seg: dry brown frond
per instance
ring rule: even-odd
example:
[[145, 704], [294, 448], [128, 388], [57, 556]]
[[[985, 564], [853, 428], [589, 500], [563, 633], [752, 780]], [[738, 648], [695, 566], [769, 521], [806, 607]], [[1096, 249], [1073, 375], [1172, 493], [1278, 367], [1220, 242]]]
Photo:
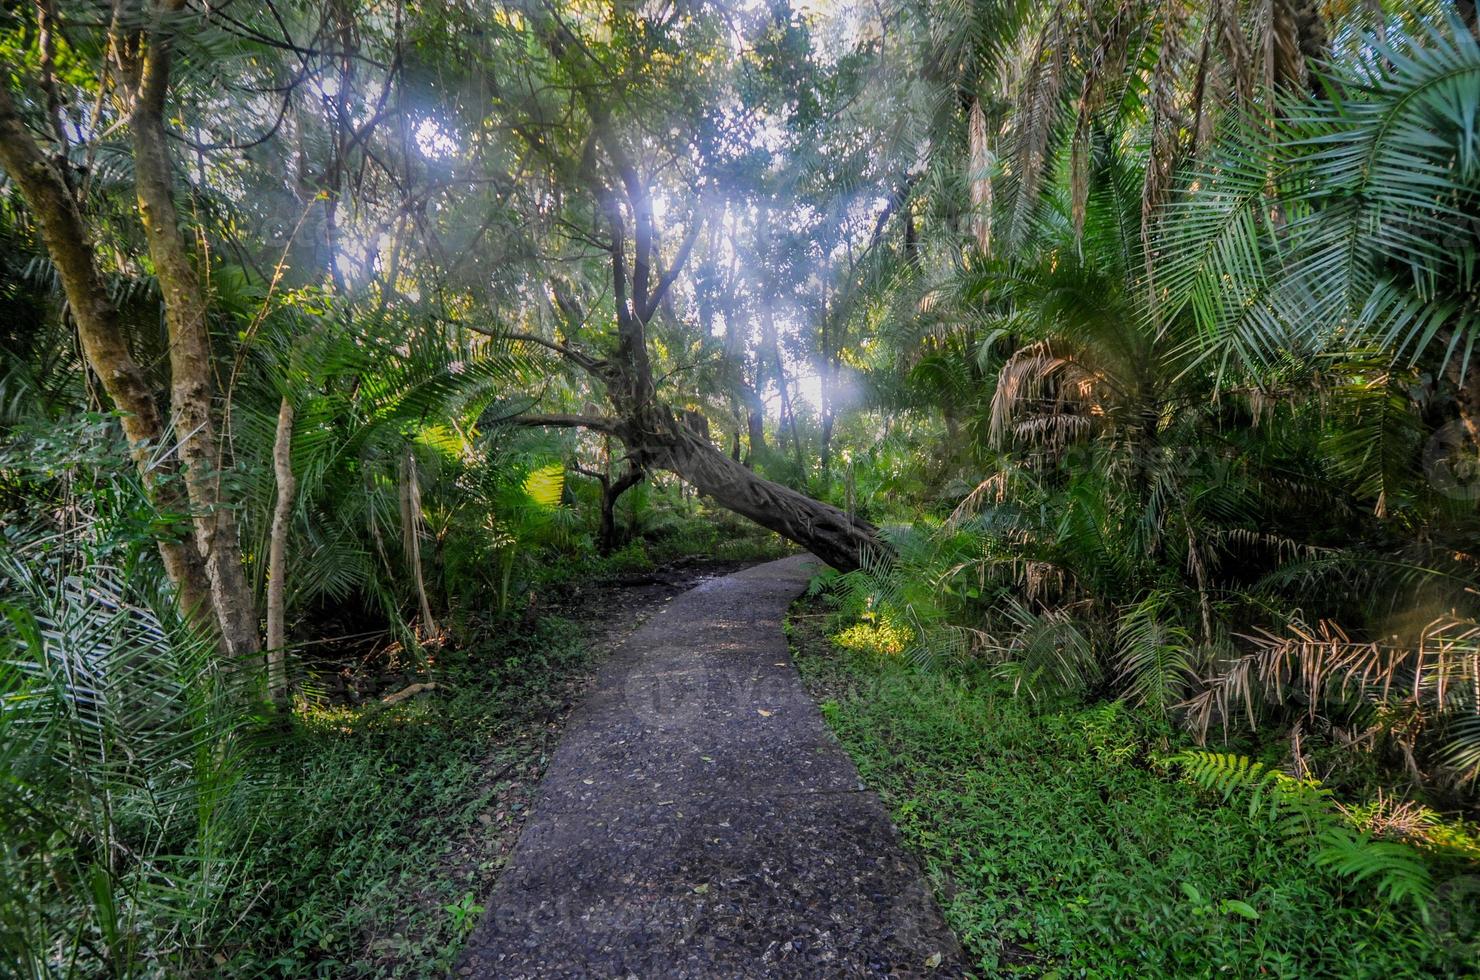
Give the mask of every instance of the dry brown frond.
[[1013, 428], [1014, 435], [1022, 442], [1040, 446], [1053, 450], [1059, 450], [1071, 443], [1087, 436], [1091, 426], [1091, 419], [1086, 416], [1061, 412], [1052, 412], [1028, 417], [1018, 420]]
[[1209, 538], [1216, 541], [1234, 544], [1249, 549], [1272, 549], [1281, 561], [1314, 558], [1337, 553], [1335, 549], [1314, 546], [1287, 536], [1243, 528], [1212, 528], [1207, 533]]
[[1071, 218], [1077, 236], [1082, 236], [1087, 209], [1089, 185], [1089, 169], [1090, 135], [1087, 124], [1077, 126], [1072, 139], [1070, 157], [1070, 184]]
[[1130, 38], [1137, 19], [1140, 4], [1131, 0], [1122, 0], [1087, 61], [1082, 80], [1071, 147], [1071, 216], [1076, 232], [1082, 234], [1088, 198], [1090, 140], [1093, 118], [1103, 106], [1111, 83], [1120, 81], [1125, 73]]
[[1216, 19], [1211, 12], [1204, 19], [1204, 26], [1201, 39], [1198, 45], [1198, 54], [1192, 89], [1192, 118], [1190, 126], [1192, 141], [1192, 153], [1199, 154], [1211, 144], [1214, 131], [1214, 114], [1208, 110], [1210, 89], [1215, 98], [1220, 94], [1215, 78], [1210, 79], [1210, 66], [1213, 50], [1213, 38], [1216, 28]]
[[989, 437], [993, 445], [1002, 445], [1023, 403], [1041, 398], [1045, 381], [1068, 362], [1054, 354], [1047, 340], [1023, 346], [1016, 351], [1001, 368], [996, 389], [992, 400]]
[[980, 512], [984, 501], [989, 498], [998, 505], [1005, 501], [1007, 492], [1008, 473], [1003, 469], [981, 481], [957, 506], [952, 512], [947, 521], [948, 525], [955, 526], [968, 517]]
[[1439, 821], [1436, 813], [1418, 802], [1389, 795], [1379, 788], [1375, 802], [1363, 807], [1344, 806], [1339, 801], [1335, 804], [1354, 824], [1380, 838], [1407, 841], [1427, 842], [1430, 838], [1429, 830]]
[[1057, 354], [1047, 340], [1023, 346], [1001, 368], [992, 401], [988, 435], [994, 445], [1003, 445], [1009, 433], [1020, 440], [1055, 451], [1088, 434], [1092, 426], [1106, 424], [1112, 414], [1107, 405], [1110, 387], [1105, 376], [1088, 368], [1074, 357]]
[[1322, 620], [1313, 627], [1295, 621], [1284, 636], [1264, 629], [1239, 637], [1251, 645], [1250, 651], [1234, 659], [1205, 680], [1205, 689], [1182, 705], [1200, 740], [1216, 716], [1227, 731], [1229, 720], [1240, 709], [1253, 727], [1260, 707], [1264, 703], [1283, 704], [1294, 694], [1305, 696], [1313, 719], [1326, 696], [1358, 697], [1380, 709], [1383, 729], [1406, 755], [1410, 770], [1419, 773], [1412, 749], [1432, 716], [1452, 708], [1451, 696], [1462, 690], [1466, 702], [1480, 687], [1480, 622], [1445, 617], [1426, 624], [1413, 644], [1353, 641], [1339, 625]]
[[1025, 596], [1032, 601], [1043, 601], [1065, 594], [1069, 583], [1065, 570], [1059, 565], [1041, 561], [1025, 560], [1022, 564], [1021, 581]]
[[1232, 76], [1234, 94], [1242, 101], [1252, 100], [1254, 89], [1254, 75], [1253, 56], [1238, 14], [1238, 0], [1215, 0], [1213, 11], [1216, 22], [1216, 33], [1223, 60]]
[[1295, 7], [1287, 0], [1270, 0], [1269, 24], [1270, 30], [1267, 36], [1265, 73], [1267, 84], [1272, 88], [1296, 89], [1304, 88], [1307, 83], [1305, 60], [1302, 54], [1300, 24]]
[[979, 99], [973, 101], [969, 116], [969, 177], [972, 212], [972, 226], [979, 246], [984, 255], [991, 255], [991, 249], [993, 191], [990, 170], [993, 162], [987, 139], [985, 116]]

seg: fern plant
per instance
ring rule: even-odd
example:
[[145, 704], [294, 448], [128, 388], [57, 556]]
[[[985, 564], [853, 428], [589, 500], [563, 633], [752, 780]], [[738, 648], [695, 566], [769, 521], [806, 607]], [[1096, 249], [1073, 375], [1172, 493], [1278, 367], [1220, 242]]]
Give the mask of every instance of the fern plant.
[[1331, 792], [1312, 779], [1301, 780], [1242, 755], [1194, 750], [1181, 753], [1172, 759], [1187, 780], [1226, 799], [1241, 795], [1247, 796], [1250, 815], [1266, 814], [1289, 845], [1306, 849], [1313, 864], [1354, 882], [1371, 881], [1377, 894], [1393, 903], [1409, 902], [1426, 921], [1436, 888], [1426, 863], [1413, 847], [1397, 842], [1374, 839], [1371, 835], [1354, 829], [1332, 802]]

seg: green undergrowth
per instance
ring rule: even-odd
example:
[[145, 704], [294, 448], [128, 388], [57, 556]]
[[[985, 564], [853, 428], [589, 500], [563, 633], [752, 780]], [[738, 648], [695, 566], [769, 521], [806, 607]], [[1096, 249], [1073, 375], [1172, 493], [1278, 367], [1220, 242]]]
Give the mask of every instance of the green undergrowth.
[[683, 558], [700, 557], [723, 561], [762, 561], [780, 558], [796, 551], [796, 546], [777, 535], [711, 502], [706, 502], [664, 513], [654, 518], [645, 531], [641, 547], [658, 563]]
[[390, 707], [303, 706], [279, 749], [287, 790], [256, 830], [257, 841], [226, 916], [235, 922], [232, 944], [216, 953], [216, 967], [228, 976], [443, 976], [481, 911], [479, 903], [494, 879], [555, 737], [555, 724], [586, 661], [578, 629], [568, 621], [547, 617], [520, 631], [482, 630], [485, 640], [443, 657], [432, 672], [437, 688]]
[[1017, 696], [983, 669], [937, 668], [927, 672], [859, 638], [821, 602], [808, 601], [794, 609], [789, 626], [796, 662], [834, 732], [855, 760], [864, 781], [884, 798], [907, 846], [922, 860], [946, 916], [981, 976], [1018, 975], [1053, 977], [1191, 976], [1375, 977], [1474, 976], [1480, 971], [1480, 869], [1444, 861], [1431, 868], [1437, 891], [1425, 914], [1409, 902], [1383, 900], [1371, 884], [1314, 864], [1288, 838], [1281, 814], [1200, 788], [1166, 762], [1169, 732], [1149, 727], [1119, 704], [1045, 704]]
[[685, 509], [660, 510], [647, 517], [642, 532], [605, 556], [584, 552], [542, 555], [528, 585], [538, 591], [574, 582], [588, 583], [635, 572], [650, 571], [669, 563], [698, 559], [725, 562], [759, 562], [777, 559], [796, 552], [796, 546], [777, 535], [726, 510], [708, 504], [693, 503]]

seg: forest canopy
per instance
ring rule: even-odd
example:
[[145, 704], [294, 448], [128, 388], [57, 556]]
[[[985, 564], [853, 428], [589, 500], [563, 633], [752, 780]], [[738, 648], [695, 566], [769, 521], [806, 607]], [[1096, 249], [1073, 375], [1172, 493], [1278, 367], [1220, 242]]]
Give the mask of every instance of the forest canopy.
[[26, 976], [225, 972], [306, 974], [312, 941], [277, 934], [247, 966], [240, 931], [292, 905], [283, 786], [312, 778], [316, 732], [337, 731], [362, 673], [446, 687], [454, 662], [511, 692], [563, 670], [543, 607], [563, 588], [687, 555], [740, 560], [806, 549], [833, 568], [814, 583], [852, 647], [908, 665], [904, 677], [990, 687], [1031, 706], [1112, 704], [1158, 774], [1305, 815], [1299, 853], [1420, 931], [1448, 873], [1480, 858], [1474, 823], [1480, 774], [1480, 49], [1473, 2], [885, 0], [385, 2], [381, 0], [30, 0], [0, 12], [0, 513], [0, 805], [6, 822], [0, 912], [7, 966]]

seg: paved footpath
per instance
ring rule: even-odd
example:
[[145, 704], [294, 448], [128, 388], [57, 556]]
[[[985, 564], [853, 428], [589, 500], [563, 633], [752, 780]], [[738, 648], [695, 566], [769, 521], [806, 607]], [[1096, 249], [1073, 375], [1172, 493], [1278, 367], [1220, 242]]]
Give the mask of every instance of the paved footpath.
[[573, 714], [541, 786], [541, 797], [453, 973], [466, 977], [621, 977], [656, 978], [961, 976], [962, 957], [911, 857], [903, 851], [879, 798], [862, 788], [854, 765], [832, 738], [793, 667], [781, 627], [782, 615], [816, 569], [815, 560], [797, 556], [712, 580], [676, 598], [628, 638], [603, 665], [587, 701]]

